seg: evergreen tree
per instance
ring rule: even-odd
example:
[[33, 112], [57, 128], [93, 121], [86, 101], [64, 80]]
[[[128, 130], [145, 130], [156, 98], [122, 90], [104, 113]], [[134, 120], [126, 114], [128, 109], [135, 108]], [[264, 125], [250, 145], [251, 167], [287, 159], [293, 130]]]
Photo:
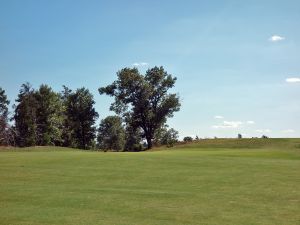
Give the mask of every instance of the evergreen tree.
[[66, 108], [66, 115], [68, 119], [72, 138], [74, 142], [75, 147], [83, 149], [88, 149], [92, 148], [96, 134], [96, 129], [94, 125], [97, 118], [98, 118], [98, 114], [95, 110], [94, 106], [95, 102], [92, 95], [87, 88], [81, 88], [76, 90], [76, 92], [69, 93]]

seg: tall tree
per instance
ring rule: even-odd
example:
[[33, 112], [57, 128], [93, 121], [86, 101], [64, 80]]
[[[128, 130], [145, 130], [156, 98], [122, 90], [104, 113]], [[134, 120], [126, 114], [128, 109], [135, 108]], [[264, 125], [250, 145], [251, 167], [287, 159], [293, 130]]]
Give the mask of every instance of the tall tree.
[[115, 100], [110, 109], [125, 117], [129, 117], [131, 121], [131, 126], [143, 129], [143, 136], [147, 141], [148, 149], [152, 148], [152, 141], [156, 130], [158, 129], [166, 122], [167, 118], [172, 117], [174, 112], [179, 111], [180, 107], [180, 103], [178, 95], [168, 93], [168, 90], [173, 87], [176, 81], [176, 78], [166, 72], [163, 67], [155, 67], [148, 70], [145, 75], [140, 74], [137, 68], [124, 68], [117, 73], [117, 80], [108, 86], [99, 88], [99, 93], [115, 97]]
[[96, 136], [96, 129], [94, 125], [97, 118], [98, 118], [98, 114], [95, 110], [94, 106], [95, 102], [92, 95], [87, 88], [81, 88], [73, 92], [69, 94], [66, 109], [66, 114], [70, 123], [70, 128], [72, 131], [72, 137], [75, 143], [75, 147], [83, 149], [89, 149], [92, 147], [94, 140]]
[[0, 86], [0, 145], [7, 145], [9, 144], [8, 131], [9, 127], [8, 122], [8, 106], [10, 102], [7, 98], [7, 95], [5, 94], [5, 90], [3, 90]]
[[61, 141], [61, 131], [63, 120], [62, 113], [62, 103], [58, 94], [53, 91], [49, 86], [45, 85], [41, 85], [38, 91], [36, 91], [35, 95], [37, 106], [37, 114], [36, 112], [37, 120], [37, 145], [60, 145]]
[[63, 86], [63, 90], [60, 95], [62, 102], [63, 120], [63, 125], [61, 129], [62, 135], [62, 145], [66, 147], [68, 147], [75, 146], [74, 142], [72, 139], [72, 131], [71, 122], [68, 116], [68, 110], [67, 112], [68, 105], [70, 105], [69, 100], [70, 102], [70, 97], [72, 93], [72, 90], [66, 86], [64, 84]]
[[116, 116], [109, 116], [102, 120], [101, 121], [98, 131], [97, 139], [100, 149], [109, 150], [121, 151], [124, 149], [125, 139], [125, 130], [123, 125], [122, 124], [122, 120], [120, 117]]
[[17, 136], [16, 140], [18, 145], [22, 147], [27, 146], [31, 146], [36, 145], [37, 129], [36, 116], [37, 108], [37, 104], [34, 91], [29, 83], [27, 83], [22, 85], [17, 98], [16, 101], [18, 103], [15, 107], [14, 117], [15, 123], [16, 134]]

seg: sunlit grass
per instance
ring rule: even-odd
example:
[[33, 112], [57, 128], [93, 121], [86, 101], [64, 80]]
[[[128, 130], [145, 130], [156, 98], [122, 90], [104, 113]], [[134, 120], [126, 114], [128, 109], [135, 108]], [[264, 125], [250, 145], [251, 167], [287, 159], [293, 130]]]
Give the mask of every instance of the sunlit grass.
[[0, 224], [32, 225], [41, 224], [88, 224], [123, 225], [144, 224], [153, 225], [220, 224], [234, 224], [291, 225], [300, 224], [300, 156], [299, 139], [272, 139], [253, 142], [253, 140], [212, 140], [179, 146], [163, 151], [159, 151], [135, 153], [109, 153], [50, 148], [46, 147], [23, 149], [6, 150], [0, 153]]

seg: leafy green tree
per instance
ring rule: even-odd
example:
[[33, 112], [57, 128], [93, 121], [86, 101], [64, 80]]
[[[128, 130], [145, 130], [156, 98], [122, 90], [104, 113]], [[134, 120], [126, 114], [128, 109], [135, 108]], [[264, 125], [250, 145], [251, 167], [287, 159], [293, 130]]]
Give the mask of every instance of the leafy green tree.
[[62, 103], [58, 94], [53, 91], [49, 86], [45, 85], [41, 85], [38, 91], [36, 91], [35, 95], [37, 106], [37, 110], [36, 114], [37, 120], [37, 145], [60, 145], [61, 141], [61, 131], [63, 120], [62, 113]]
[[160, 146], [161, 144], [163, 135], [167, 132], [168, 126], [169, 125], [165, 125], [165, 124], [163, 125], [155, 131], [153, 139], [153, 145], [156, 146]]
[[25, 83], [27, 84], [22, 84], [21, 88], [19, 92], [18, 98], [16, 99], [17, 105], [13, 107], [15, 108], [14, 113], [15, 126], [16, 136], [16, 144], [22, 147], [27, 146], [31, 146], [36, 145], [37, 129], [36, 117], [37, 109], [37, 104], [34, 91], [29, 83]]
[[161, 144], [166, 145], [169, 147], [173, 147], [176, 142], [177, 144], [179, 136], [178, 130], [177, 132], [175, 129], [171, 128], [167, 130], [166, 131], [162, 136], [161, 143]]
[[72, 138], [76, 147], [83, 149], [89, 149], [93, 147], [94, 140], [96, 136], [96, 129], [94, 125], [97, 118], [98, 118], [98, 114], [95, 110], [94, 106], [95, 102], [92, 95], [87, 88], [81, 88], [69, 94], [66, 106], [66, 115], [68, 119], [71, 132]]
[[102, 120], [101, 121], [100, 126], [99, 126], [97, 139], [100, 149], [106, 150], [110, 150], [121, 151], [124, 149], [125, 141], [125, 130], [122, 124], [122, 120], [120, 117], [116, 116], [109, 116]]
[[193, 140], [193, 138], [189, 136], [187, 136], [183, 138], [183, 141], [186, 142], [192, 142]]
[[63, 86], [63, 90], [60, 95], [60, 97], [62, 102], [62, 106], [63, 116], [62, 114], [63, 120], [63, 125], [61, 129], [62, 137], [62, 145], [66, 147], [68, 147], [75, 146], [74, 142], [72, 138], [72, 127], [71, 125], [72, 123], [69, 118], [68, 115], [67, 109], [69, 104], [71, 93], [72, 95], [72, 90], [67, 87], [64, 84]]
[[143, 150], [143, 147], [141, 143], [142, 141], [142, 133], [141, 128], [135, 128], [133, 127], [129, 124], [128, 123], [125, 129], [125, 143], [124, 150], [130, 152], [138, 152]]
[[3, 90], [0, 86], [0, 145], [7, 145], [9, 144], [8, 131], [9, 127], [8, 120], [8, 106], [10, 102], [7, 98], [7, 95], [5, 94], [5, 90]]
[[167, 125], [163, 125], [162, 127], [156, 130], [154, 137], [154, 141], [153, 141], [155, 145], [159, 146], [160, 145], [167, 145], [167, 147], [173, 147], [176, 142], [178, 142], [179, 134], [178, 136], [178, 131], [172, 128], [169, 129], [168, 127], [170, 127]]
[[166, 72], [163, 67], [154, 67], [154, 68], [147, 70], [145, 75], [140, 74], [137, 68], [125, 68], [117, 73], [117, 80], [108, 86], [99, 88], [99, 93], [115, 97], [115, 100], [110, 109], [126, 118], [130, 118], [131, 126], [136, 129], [140, 127], [143, 131], [143, 136], [147, 141], [147, 145], [148, 149], [152, 148], [152, 142], [154, 137], [155, 131], [161, 127], [166, 122], [167, 118], [172, 117], [174, 112], [179, 111], [180, 107], [180, 103], [178, 95], [168, 93], [168, 90], [173, 87], [176, 81], [176, 78]]

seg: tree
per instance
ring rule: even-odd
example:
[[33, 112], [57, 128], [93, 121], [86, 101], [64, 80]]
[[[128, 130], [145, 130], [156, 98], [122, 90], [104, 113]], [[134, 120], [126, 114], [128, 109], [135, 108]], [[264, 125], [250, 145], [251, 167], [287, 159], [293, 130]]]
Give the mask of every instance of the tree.
[[178, 131], [172, 128], [169, 129], [168, 127], [170, 126], [166, 125], [163, 125], [161, 128], [157, 129], [154, 136], [154, 140], [153, 142], [154, 144], [159, 146], [160, 145], [167, 145], [167, 147], [172, 147], [177, 141], [178, 143], [179, 134], [178, 136]]
[[31, 146], [36, 145], [37, 129], [36, 116], [37, 108], [37, 104], [34, 91], [29, 83], [23, 84], [22, 85], [17, 98], [16, 101], [18, 104], [14, 107], [15, 109], [14, 114], [16, 137], [17, 146], [18, 145], [22, 147], [27, 146]]
[[238, 139], [241, 139], [242, 138], [242, 134], [238, 134]]
[[58, 94], [53, 91], [49, 86], [45, 85], [41, 85], [38, 91], [36, 91], [35, 95], [37, 106], [37, 110], [36, 114], [37, 118], [37, 145], [60, 145], [61, 141], [61, 135], [62, 137], [61, 131], [63, 120], [62, 113], [62, 103]]
[[173, 147], [176, 142], [178, 142], [179, 135], [178, 131], [174, 130], [176, 129], [171, 128], [167, 130], [163, 135], [161, 140], [161, 144], [166, 145], [168, 146], [166, 147]]
[[63, 111], [62, 120], [63, 120], [61, 130], [62, 136], [62, 146], [67, 147], [75, 146], [74, 142], [72, 139], [72, 131], [71, 122], [68, 116], [67, 108], [70, 103], [69, 104], [71, 93], [72, 95], [72, 90], [67, 87], [64, 84], [63, 86], [63, 90], [60, 94], [61, 102], [62, 100], [62, 113]]
[[193, 138], [189, 136], [187, 136], [183, 138], [183, 141], [186, 142], [192, 142], [193, 140]]
[[168, 90], [173, 87], [176, 81], [176, 78], [166, 72], [163, 67], [154, 67], [154, 68], [147, 70], [145, 75], [140, 74], [137, 68], [124, 68], [117, 73], [117, 80], [108, 86], [99, 88], [99, 94], [106, 94], [116, 98], [110, 109], [114, 111], [118, 114], [126, 118], [130, 118], [131, 123], [130, 126], [136, 129], [141, 128], [143, 132], [143, 136], [147, 141], [147, 147], [148, 149], [152, 148], [152, 142], [154, 137], [155, 131], [161, 127], [166, 122], [167, 118], [172, 117], [174, 112], [179, 111], [180, 107], [180, 103], [178, 95], [168, 93]]
[[9, 143], [8, 132], [9, 128], [8, 119], [8, 106], [10, 102], [7, 98], [7, 95], [5, 94], [5, 90], [3, 90], [0, 86], [0, 145], [8, 145]]
[[129, 124], [127, 124], [125, 131], [125, 144], [124, 149], [125, 151], [138, 152], [143, 150], [143, 145], [141, 144], [143, 135], [140, 127], [136, 128], [135, 128]]
[[95, 102], [92, 95], [87, 88], [81, 88], [76, 90], [76, 92], [69, 93], [69, 94], [66, 106], [66, 115], [68, 119], [71, 132], [72, 138], [76, 147], [83, 149], [90, 149], [93, 145], [94, 140], [96, 136], [96, 129], [94, 125], [97, 118], [98, 118], [98, 114], [95, 110], [94, 106]]
[[120, 117], [116, 116], [109, 116], [102, 120], [101, 121], [100, 126], [99, 126], [97, 139], [100, 149], [106, 150], [110, 150], [121, 151], [124, 149], [125, 141], [125, 130], [122, 124], [122, 120]]

